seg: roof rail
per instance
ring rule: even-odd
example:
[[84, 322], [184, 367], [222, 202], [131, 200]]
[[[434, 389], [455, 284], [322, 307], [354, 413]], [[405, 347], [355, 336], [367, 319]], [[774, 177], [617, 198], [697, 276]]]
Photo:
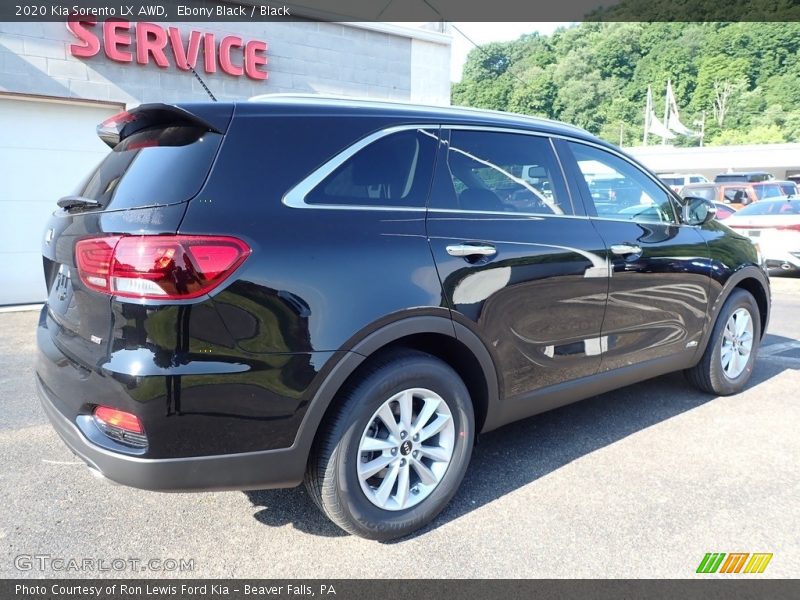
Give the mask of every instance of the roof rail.
[[511, 117], [538, 122], [550, 123], [585, 133], [589, 133], [583, 128], [548, 118], [496, 110], [457, 106], [433, 105], [420, 104], [402, 100], [389, 100], [373, 98], [327, 94], [299, 93], [269, 93], [249, 97], [248, 102], [265, 102], [287, 100], [306, 100], [324, 102], [338, 102], [352, 104], [367, 104], [408, 108], [418, 107], [424, 109], [431, 109], [450, 112], [456, 114], [460, 113], [473, 114], [491, 114], [506, 118]]

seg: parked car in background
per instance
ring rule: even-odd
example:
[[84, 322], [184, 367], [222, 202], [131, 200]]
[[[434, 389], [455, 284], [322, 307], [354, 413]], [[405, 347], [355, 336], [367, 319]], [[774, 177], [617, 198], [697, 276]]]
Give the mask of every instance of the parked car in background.
[[[798, 196], [798, 193], [800, 193], [797, 182], [789, 180], [781, 181], [770, 182], [778, 185], [783, 193], [782, 195], [791, 196]], [[767, 182], [761, 185], [769, 185]]]
[[724, 220], [738, 212], [732, 205], [718, 202], [714, 202], [714, 205], [717, 209], [715, 217], [718, 220]]
[[677, 192], [686, 185], [698, 183], [707, 183], [708, 179], [704, 176], [700, 174], [660, 173], [662, 174], [657, 174], [659, 178], [670, 187], [673, 191]]
[[735, 172], [718, 174], [713, 181], [717, 183], [734, 182], [755, 182], [768, 181], [774, 179], [774, 176], [767, 172], [754, 171], [750, 172]]
[[681, 197], [698, 197], [713, 201], [733, 205], [736, 209], [766, 198], [786, 196], [796, 196], [798, 192], [797, 185], [790, 181], [764, 181], [761, 182], [719, 183], [691, 184], [685, 186], [678, 192]]
[[758, 245], [767, 268], [797, 272], [800, 268], [800, 199], [783, 197], [766, 199], [746, 207], [727, 219], [725, 224], [737, 232], [747, 236]]

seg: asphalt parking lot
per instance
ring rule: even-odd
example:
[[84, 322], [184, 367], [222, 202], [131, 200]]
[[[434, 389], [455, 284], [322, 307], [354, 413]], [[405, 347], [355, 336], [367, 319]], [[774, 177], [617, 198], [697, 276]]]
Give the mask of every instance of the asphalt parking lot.
[[[773, 315], [749, 389], [735, 397], [714, 398], [692, 390], [679, 373], [658, 378], [520, 422], [481, 437], [461, 491], [441, 517], [415, 537], [386, 545], [346, 536], [319, 513], [303, 489], [197, 494], [159, 494], [109, 485], [92, 477], [49, 428], [34, 393], [33, 372], [35, 312], [0, 313], [0, 577], [55, 576], [93, 576], [88, 572], [41, 570], [18, 556], [46, 555], [53, 559], [138, 560], [194, 559], [194, 570], [169, 575], [200, 577], [294, 578], [495, 577], [691, 577], [706, 552], [769, 552], [775, 555], [762, 577], [797, 577], [800, 563], [800, 279], [779, 278], [773, 282]], [[102, 575], [158, 577], [165, 573], [124, 571]]]

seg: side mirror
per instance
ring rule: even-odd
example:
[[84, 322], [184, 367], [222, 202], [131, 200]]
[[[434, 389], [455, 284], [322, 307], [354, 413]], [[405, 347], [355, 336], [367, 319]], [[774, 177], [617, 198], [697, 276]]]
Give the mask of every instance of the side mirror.
[[716, 215], [717, 210], [715, 205], [711, 202], [705, 199], [696, 197], [686, 197], [683, 207], [681, 220], [684, 224], [696, 226], [701, 226], [713, 219]]

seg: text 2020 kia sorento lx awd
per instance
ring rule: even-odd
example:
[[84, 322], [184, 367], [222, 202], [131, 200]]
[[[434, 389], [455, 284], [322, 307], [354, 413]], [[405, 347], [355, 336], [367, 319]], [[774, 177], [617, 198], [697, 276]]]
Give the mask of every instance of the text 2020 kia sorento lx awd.
[[750, 376], [770, 307], [769, 283], [752, 243], [713, 219], [713, 207], [699, 199], [680, 200], [652, 174], [616, 148], [572, 126], [508, 114], [342, 100], [281, 97], [257, 102], [143, 105], [105, 121], [97, 130], [112, 150], [51, 216], [42, 245], [49, 298], [39, 318], [37, 381], [43, 405], [59, 435], [90, 467], [109, 479], [134, 487], [167, 491], [253, 489], [306, 484], [314, 500], [331, 519], [350, 533], [383, 540], [409, 534], [434, 518], [455, 493], [466, 471], [476, 434], [555, 407], [671, 371], [685, 370], [690, 381], [706, 392], [724, 395], [740, 391]]

